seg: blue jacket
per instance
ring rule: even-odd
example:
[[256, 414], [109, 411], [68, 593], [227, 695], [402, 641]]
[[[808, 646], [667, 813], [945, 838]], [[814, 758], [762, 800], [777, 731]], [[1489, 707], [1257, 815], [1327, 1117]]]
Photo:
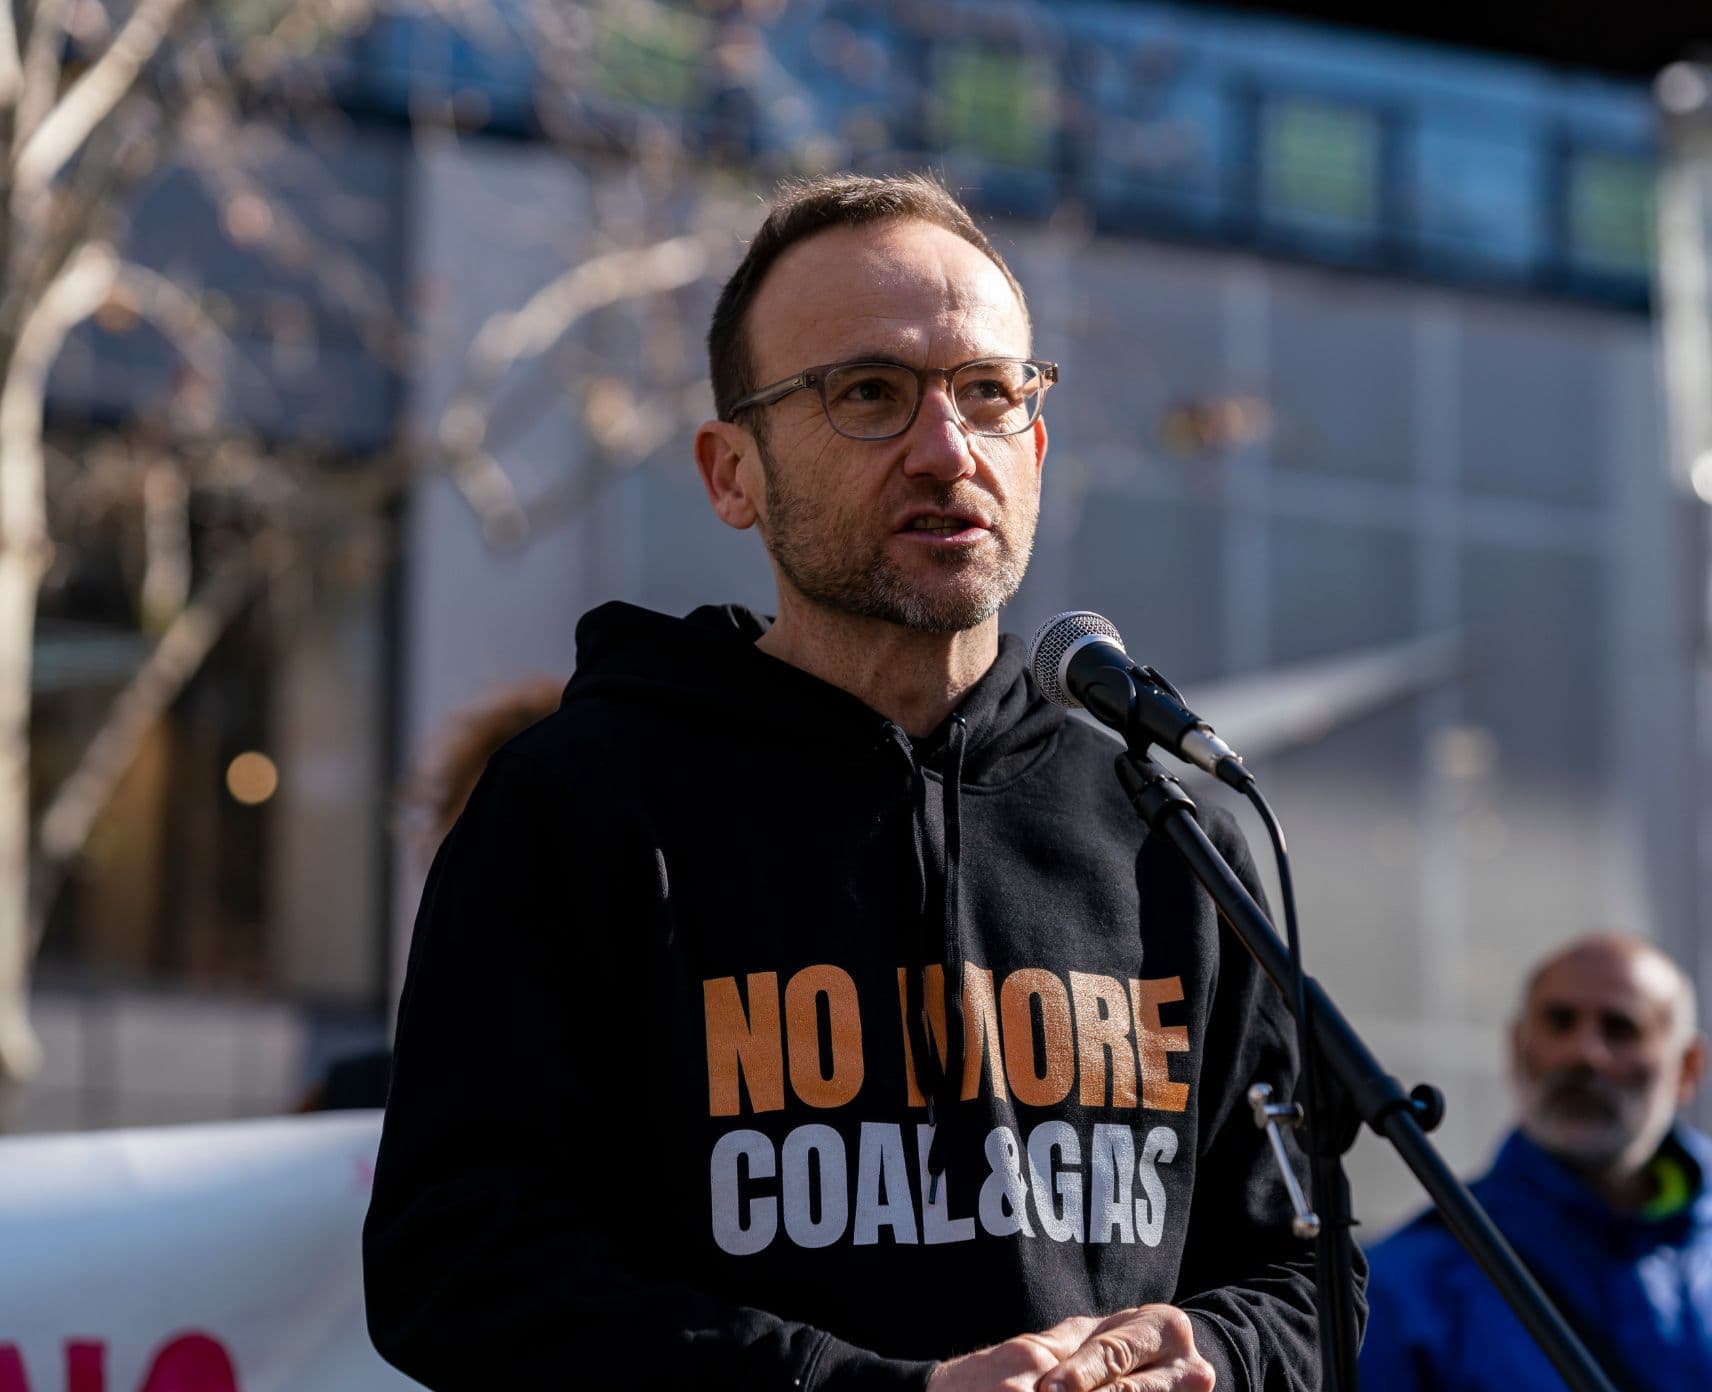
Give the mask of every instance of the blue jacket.
[[[1687, 1208], [1659, 1221], [1614, 1212], [1577, 1176], [1516, 1131], [1507, 1138], [1490, 1172], [1471, 1187], [1513, 1246], [1574, 1307], [1563, 1313], [1578, 1330], [1594, 1318], [1602, 1322], [1604, 1339], [1655, 1392], [1705, 1392], [1712, 1387], [1712, 1189], [1712, 1140], [1679, 1123], [1670, 1140], [1688, 1162], [1694, 1197]], [[1490, 1283], [1434, 1214], [1420, 1216], [1370, 1251], [1369, 1321], [1361, 1359], [1362, 1385], [1377, 1392], [1450, 1389], [1460, 1392], [1555, 1392], [1565, 1385]]]

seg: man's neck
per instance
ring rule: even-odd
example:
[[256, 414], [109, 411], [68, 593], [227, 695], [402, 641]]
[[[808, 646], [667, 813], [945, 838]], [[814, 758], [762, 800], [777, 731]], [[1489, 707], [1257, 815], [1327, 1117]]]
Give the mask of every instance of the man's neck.
[[1587, 1181], [1612, 1210], [1622, 1213], [1637, 1213], [1654, 1198], [1657, 1191], [1656, 1179], [1649, 1164], [1636, 1169], [1623, 1168], [1596, 1172], [1583, 1172]]
[[998, 625], [996, 615], [973, 630], [946, 634], [917, 632], [888, 621], [831, 613], [780, 597], [779, 615], [771, 628], [756, 641], [757, 648], [854, 695], [917, 738], [937, 728], [992, 665], [998, 651]]
[[1627, 1154], [1603, 1165], [1588, 1163], [1541, 1145], [1572, 1170], [1615, 1212], [1631, 1214], [1641, 1212], [1658, 1194], [1658, 1181], [1653, 1162], [1659, 1150], [1656, 1146], [1641, 1160]]

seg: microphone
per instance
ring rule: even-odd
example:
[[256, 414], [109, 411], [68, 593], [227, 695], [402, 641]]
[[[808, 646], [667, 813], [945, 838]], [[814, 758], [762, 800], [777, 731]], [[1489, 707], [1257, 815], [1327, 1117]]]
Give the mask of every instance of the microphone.
[[1028, 661], [1037, 685], [1048, 699], [1071, 708], [1080, 707], [1130, 741], [1138, 736], [1214, 776], [1235, 789], [1244, 790], [1255, 781], [1238, 756], [1205, 721], [1186, 708], [1178, 691], [1153, 668], [1137, 664], [1126, 652], [1116, 626], [1102, 616], [1088, 611], [1066, 611], [1046, 620], [1034, 634]]

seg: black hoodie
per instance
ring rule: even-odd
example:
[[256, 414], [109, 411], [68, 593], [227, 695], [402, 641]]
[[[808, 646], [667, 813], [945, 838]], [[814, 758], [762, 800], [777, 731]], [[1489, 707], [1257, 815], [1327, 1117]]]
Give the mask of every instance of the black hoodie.
[[[416, 924], [365, 1250], [369, 1327], [381, 1353], [430, 1388], [918, 1389], [935, 1361], [1078, 1315], [1164, 1300], [1186, 1308], [1221, 1391], [1318, 1387], [1310, 1250], [1291, 1237], [1285, 1196], [1243, 1096], [1256, 1079], [1288, 1092], [1295, 1069], [1287, 1014], [1170, 847], [1141, 828], [1111, 769], [1116, 745], [1039, 696], [1014, 638], [940, 731], [917, 741], [854, 697], [754, 648], [763, 623], [738, 608], [702, 608], [684, 621], [612, 603], [579, 624], [577, 669], [560, 710], [496, 756], [434, 864]], [[1203, 811], [1205, 828], [1256, 894], [1252, 862], [1227, 816]]]

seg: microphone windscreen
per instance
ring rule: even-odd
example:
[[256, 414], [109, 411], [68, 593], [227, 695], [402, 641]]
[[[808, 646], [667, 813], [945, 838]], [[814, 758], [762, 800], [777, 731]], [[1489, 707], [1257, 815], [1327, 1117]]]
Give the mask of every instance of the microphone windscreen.
[[1066, 611], [1046, 620], [1037, 630], [1031, 643], [1029, 661], [1031, 672], [1043, 695], [1055, 703], [1076, 708], [1082, 704], [1068, 690], [1065, 684], [1065, 670], [1072, 651], [1083, 639], [1094, 637], [1108, 641], [1120, 650], [1125, 650], [1119, 631], [1108, 619], [1090, 611]]

